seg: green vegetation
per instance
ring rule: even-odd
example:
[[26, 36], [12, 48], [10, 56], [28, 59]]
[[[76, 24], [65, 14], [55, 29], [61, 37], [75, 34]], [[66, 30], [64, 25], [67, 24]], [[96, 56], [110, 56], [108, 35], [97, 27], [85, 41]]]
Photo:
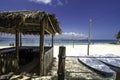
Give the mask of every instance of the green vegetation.
[[118, 43], [120, 43], [120, 31], [116, 34], [115, 35], [116, 39], [118, 39]]

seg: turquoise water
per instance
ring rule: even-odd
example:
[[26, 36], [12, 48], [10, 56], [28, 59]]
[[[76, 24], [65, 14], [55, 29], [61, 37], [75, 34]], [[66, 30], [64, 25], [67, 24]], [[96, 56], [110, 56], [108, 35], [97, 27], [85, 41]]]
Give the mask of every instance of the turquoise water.
[[[88, 42], [88, 40], [73, 40], [75, 41], [71, 40], [54, 40], [54, 45], [73, 45], [73, 42], [76, 46], [77, 45], [87, 44]], [[23, 46], [39, 46], [39, 39], [28, 38], [24, 38], [23, 40], [22, 38], [22, 42]], [[10, 43], [14, 43], [15, 45], [15, 39], [13, 38], [0, 38], [0, 46], [9, 46]], [[117, 40], [91, 40], [91, 43], [97, 44], [98, 43], [108, 43], [117, 42]], [[51, 45], [52, 41], [50, 40], [45, 40], [44, 45], [48, 46]]]

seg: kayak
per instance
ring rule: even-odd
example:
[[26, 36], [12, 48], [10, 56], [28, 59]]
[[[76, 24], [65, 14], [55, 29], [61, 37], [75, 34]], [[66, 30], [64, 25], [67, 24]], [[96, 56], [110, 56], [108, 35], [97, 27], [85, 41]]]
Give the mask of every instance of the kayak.
[[88, 58], [86, 58], [78, 58], [78, 61], [82, 63], [82, 64], [95, 71], [95, 72], [100, 74], [105, 77], [111, 77], [117, 74], [106, 65], [95, 58], [86, 57]]
[[[120, 56], [115, 55], [111, 54], [108, 54], [104, 55], [97, 55], [97, 58], [95, 58], [102, 62], [108, 65], [109, 66], [114, 67], [120, 69]], [[102, 57], [103, 57], [103, 58], [102, 59]]]
[[[106, 57], [104, 58], [95, 58], [107, 65], [113, 70], [116, 72], [116, 80], [120, 80], [120, 56], [119, 56], [112, 54], [107, 54], [103, 56], [99, 56], [102, 57]], [[107, 57], [108, 57], [108, 58], [107, 59]]]

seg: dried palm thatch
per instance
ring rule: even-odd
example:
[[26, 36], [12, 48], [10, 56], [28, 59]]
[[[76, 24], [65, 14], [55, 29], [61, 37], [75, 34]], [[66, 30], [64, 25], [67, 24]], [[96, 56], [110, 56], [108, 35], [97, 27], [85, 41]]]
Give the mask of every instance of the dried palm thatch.
[[49, 14], [45, 12], [36, 10], [29, 10], [25, 11], [14, 11], [0, 12], [0, 32], [2, 32], [14, 34], [16, 33], [16, 30], [20, 30], [18, 31], [24, 34], [31, 34], [38, 35], [40, 32], [40, 27], [43, 26], [44, 26], [45, 30], [45, 34], [50, 34], [61, 33], [61, 28], [60, 30], [59, 24], [54, 14]]

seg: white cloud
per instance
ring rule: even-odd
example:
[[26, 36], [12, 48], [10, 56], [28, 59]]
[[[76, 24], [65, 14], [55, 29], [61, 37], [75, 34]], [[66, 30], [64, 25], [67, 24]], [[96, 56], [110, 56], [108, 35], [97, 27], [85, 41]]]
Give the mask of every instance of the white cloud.
[[51, 0], [30, 0], [30, 1], [43, 4], [49, 4], [53, 1]]
[[63, 5], [62, 1], [58, 0], [57, 1], [57, 5]]
[[66, 0], [29, 0], [29, 1], [41, 4], [46, 4], [47, 5], [48, 4], [54, 6], [61, 6], [68, 3], [68, 1]]
[[73, 39], [73, 38], [78, 40], [81, 39], [86, 39], [87, 37], [85, 34], [72, 32], [63, 32], [63, 33], [59, 35], [60, 34], [56, 34], [56, 39]]

